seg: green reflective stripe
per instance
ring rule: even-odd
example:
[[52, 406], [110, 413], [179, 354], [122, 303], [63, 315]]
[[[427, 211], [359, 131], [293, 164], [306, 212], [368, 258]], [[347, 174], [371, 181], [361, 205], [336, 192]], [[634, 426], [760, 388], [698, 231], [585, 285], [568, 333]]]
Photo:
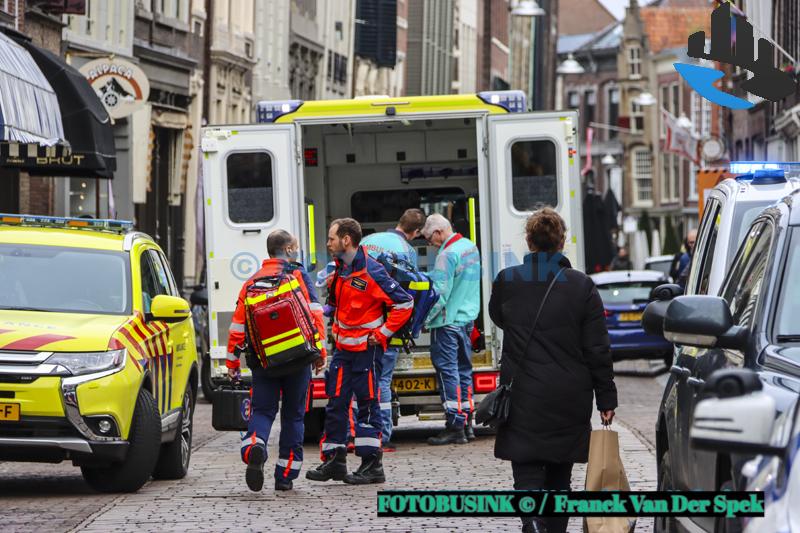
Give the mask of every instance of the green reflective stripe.
[[314, 211], [315, 209], [313, 204], [309, 204], [307, 208], [308, 212], [308, 228], [309, 250], [311, 264], [316, 264], [316, 260], [315, 231], [315, 226]]
[[254, 297], [248, 297], [246, 300], [246, 304], [251, 305], [262, 302], [268, 298], [274, 297], [290, 291], [299, 288], [299, 283], [296, 278], [289, 281], [291, 282], [281, 284], [275, 292], [267, 292]]
[[426, 281], [413, 281], [409, 283], [409, 289], [412, 290], [426, 290], [430, 289], [430, 282]]
[[397, 346], [401, 346], [404, 344], [402, 339], [392, 338], [391, 337], [389, 344], [392, 345]]
[[272, 346], [265, 347], [265, 353], [268, 357], [287, 350], [294, 347], [302, 344], [305, 342], [305, 338], [301, 334], [297, 335], [297, 336], [285, 341]]
[[262, 341], [262, 344], [269, 344], [277, 341], [300, 333], [300, 327], [294, 329], [272, 337]]
[[477, 243], [476, 236], [476, 215], [475, 217], [476, 203], [475, 198], [470, 197], [468, 201], [469, 219], [469, 223], [470, 239], [473, 243]]

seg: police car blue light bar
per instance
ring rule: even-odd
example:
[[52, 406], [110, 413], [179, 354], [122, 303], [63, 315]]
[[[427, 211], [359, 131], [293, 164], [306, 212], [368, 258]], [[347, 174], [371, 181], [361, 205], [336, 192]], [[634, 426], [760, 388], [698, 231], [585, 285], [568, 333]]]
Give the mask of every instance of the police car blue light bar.
[[761, 170], [783, 170], [787, 173], [800, 173], [800, 162], [786, 162], [764, 161], [734, 161], [730, 163], [730, 172], [736, 174], [751, 174]]
[[478, 97], [487, 104], [497, 105], [504, 108], [509, 112], [527, 112], [527, 102], [525, 93], [520, 90], [509, 90], [507, 91], [486, 91], [478, 93]]
[[0, 213], [0, 224], [5, 225], [12, 225], [34, 227], [67, 228], [90, 229], [108, 231], [119, 233], [127, 232], [133, 229], [133, 222], [129, 221], [108, 219], [95, 219], [28, 215], [6, 214]]
[[276, 121], [279, 117], [296, 111], [305, 102], [301, 100], [283, 100], [279, 101], [261, 101], [256, 104], [256, 123], [271, 123]]

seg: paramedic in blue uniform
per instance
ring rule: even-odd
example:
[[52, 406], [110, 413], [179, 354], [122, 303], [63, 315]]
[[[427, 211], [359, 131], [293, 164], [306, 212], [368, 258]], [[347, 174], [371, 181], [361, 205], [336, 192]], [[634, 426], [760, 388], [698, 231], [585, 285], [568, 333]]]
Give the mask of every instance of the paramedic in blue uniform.
[[475, 438], [471, 423], [473, 406], [472, 346], [470, 336], [473, 324], [480, 311], [481, 271], [479, 250], [472, 241], [453, 231], [451, 223], [440, 214], [432, 214], [427, 218], [422, 234], [429, 244], [438, 247], [434, 268], [428, 272], [440, 299], [431, 309], [426, 320], [426, 325], [431, 331], [431, 360], [436, 371], [442, 401], [446, 417], [446, 427], [442, 433], [427, 440], [430, 445], [463, 444]]
[[[396, 227], [387, 231], [375, 233], [365, 237], [361, 242], [371, 257], [376, 258], [386, 252], [393, 253], [417, 268], [417, 253], [410, 241], [419, 238], [426, 219], [425, 213], [419, 209], [413, 208], [405, 211], [401, 217]], [[398, 348], [390, 343], [380, 361], [376, 362], [379, 377], [380, 405], [382, 419], [383, 423], [382, 444], [384, 452], [394, 451], [395, 447], [391, 441], [392, 427], [391, 385], [392, 377], [398, 354]]]
[[[292, 481], [298, 477], [303, 459], [304, 416], [309, 407], [311, 365], [304, 365], [295, 371], [279, 377], [269, 377], [259, 365], [252, 369], [251, 412], [247, 432], [242, 440], [241, 449], [242, 460], [247, 464], [246, 481], [249, 488], [254, 491], [261, 491], [264, 482], [263, 468], [267, 458], [267, 444], [271, 428], [280, 407], [281, 414], [279, 452], [274, 473], [276, 490], [292, 490]], [[226, 363], [230, 379], [237, 381], [240, 377], [240, 354], [245, 342], [245, 299], [248, 287], [258, 278], [286, 274], [298, 283], [300, 292], [308, 301], [315, 327], [321, 339], [326, 338], [322, 312], [323, 308], [319, 301], [312, 281], [300, 264], [294, 262], [298, 255], [298, 240], [285, 230], [275, 230], [268, 235], [267, 248], [270, 258], [264, 261], [261, 268], [242, 287], [229, 331], [228, 355]], [[320, 356], [313, 364], [318, 374], [325, 364], [326, 350], [323, 343]]]

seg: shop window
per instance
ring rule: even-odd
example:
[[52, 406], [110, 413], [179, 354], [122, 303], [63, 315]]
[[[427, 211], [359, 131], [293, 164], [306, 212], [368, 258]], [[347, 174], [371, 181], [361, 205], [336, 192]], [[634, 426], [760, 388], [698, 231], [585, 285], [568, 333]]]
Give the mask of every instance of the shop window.
[[237, 224], [260, 223], [266, 223], [274, 219], [273, 165], [271, 156], [265, 152], [238, 152], [230, 155], [227, 159], [227, 188], [228, 214], [230, 221]]
[[529, 212], [545, 205], [555, 207], [558, 203], [556, 146], [551, 140], [526, 140], [514, 142], [511, 147], [512, 195], [513, 208], [520, 212]]

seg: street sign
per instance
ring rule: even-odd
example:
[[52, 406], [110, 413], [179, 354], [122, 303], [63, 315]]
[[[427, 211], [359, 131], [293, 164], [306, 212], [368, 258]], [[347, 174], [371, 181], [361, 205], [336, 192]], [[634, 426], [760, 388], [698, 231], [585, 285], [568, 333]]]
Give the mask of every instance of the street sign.
[[115, 119], [126, 117], [146, 103], [149, 96], [150, 86], [146, 74], [136, 65], [125, 60], [117, 58], [101, 58], [85, 64], [79, 70], [87, 79], [105, 106], [110, 116]]

